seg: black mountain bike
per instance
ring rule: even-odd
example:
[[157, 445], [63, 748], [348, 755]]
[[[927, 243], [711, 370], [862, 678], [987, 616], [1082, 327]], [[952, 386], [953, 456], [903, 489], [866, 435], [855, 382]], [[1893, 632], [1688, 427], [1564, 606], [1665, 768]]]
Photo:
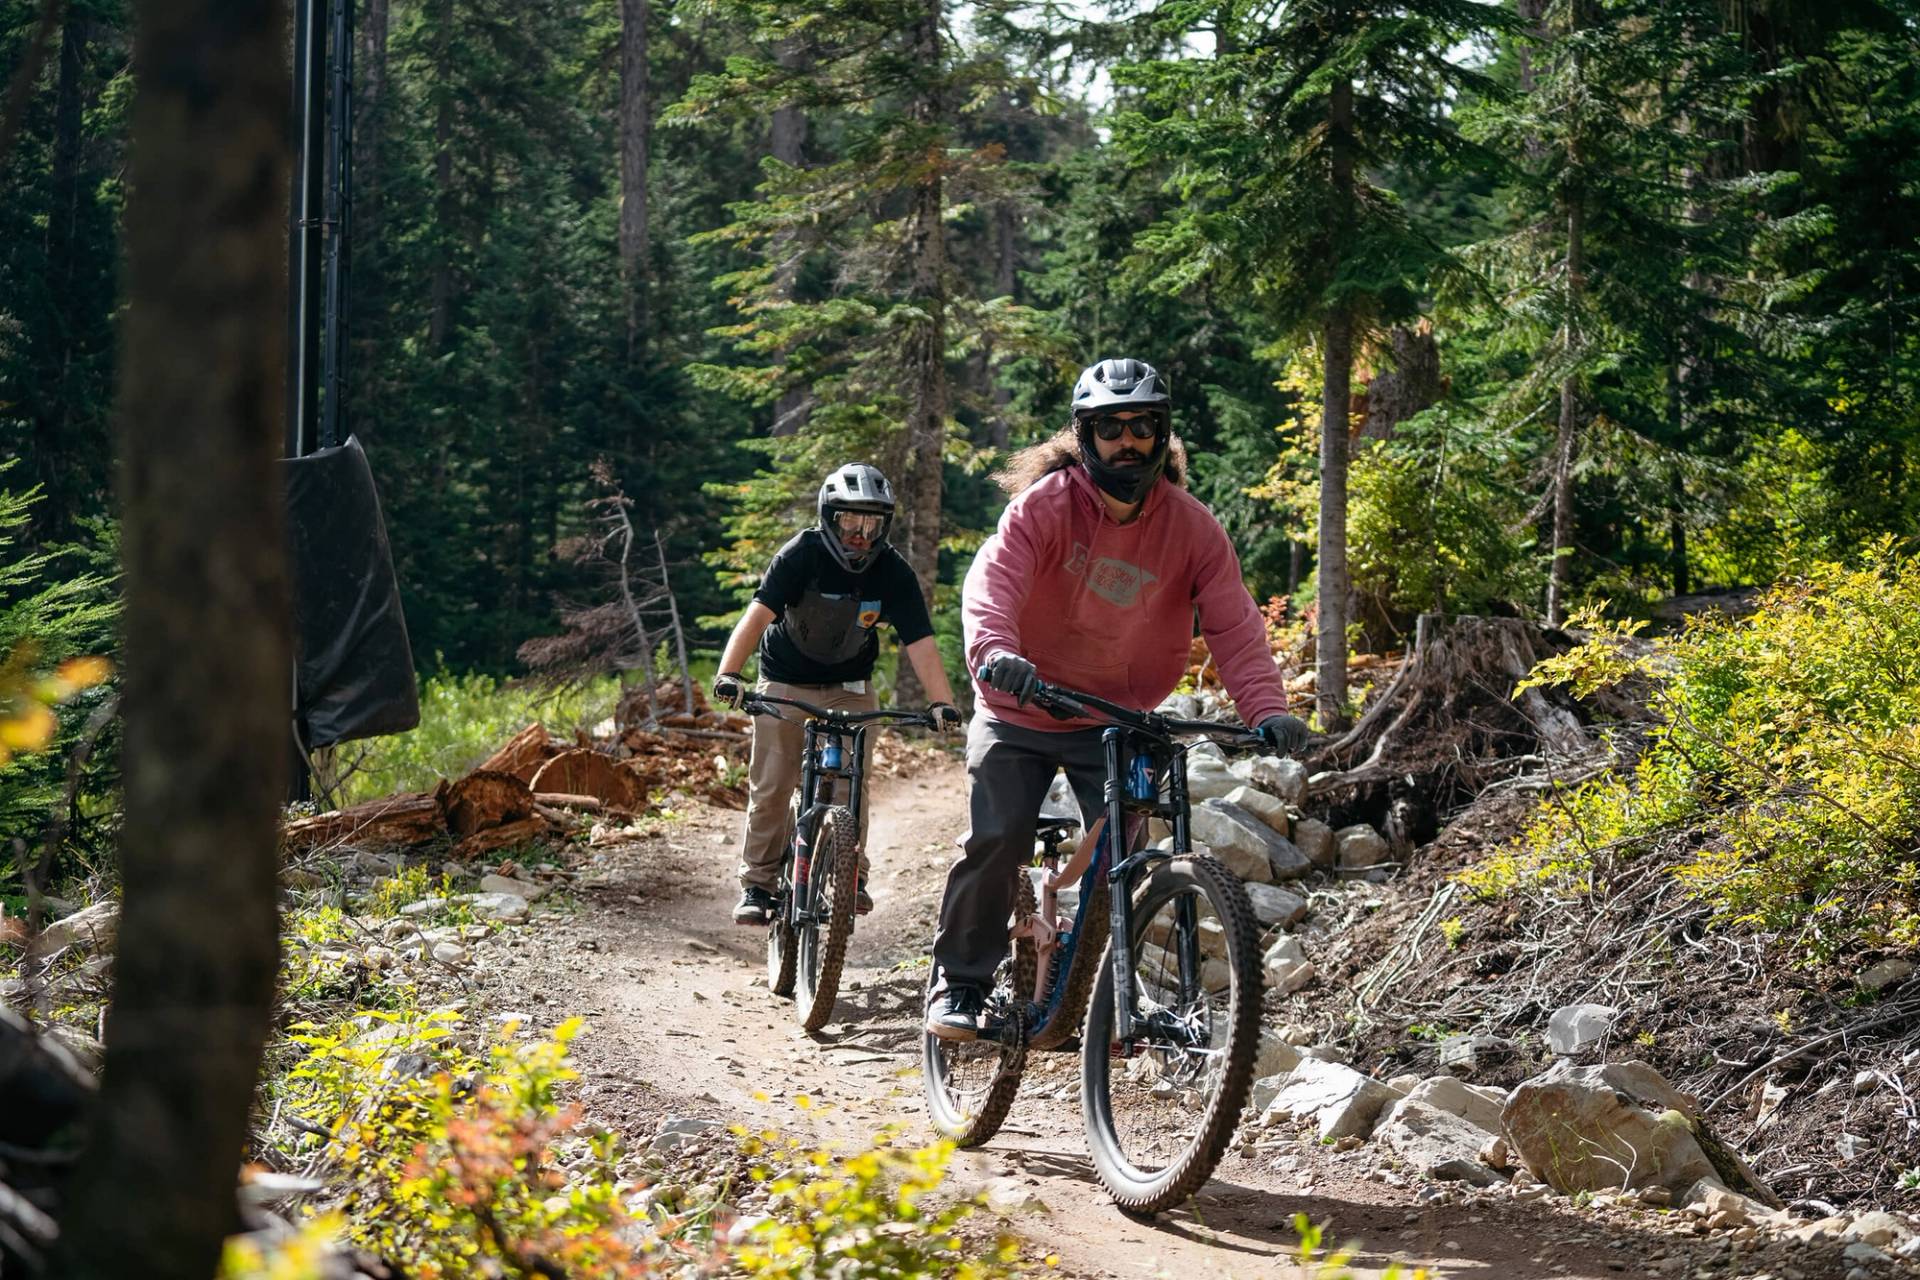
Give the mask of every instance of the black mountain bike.
[[[805, 713], [802, 773], [790, 814], [791, 837], [781, 865], [767, 944], [768, 981], [775, 995], [794, 997], [797, 1017], [806, 1031], [817, 1031], [831, 1021], [848, 942], [853, 932], [858, 888], [860, 821], [864, 803], [865, 736], [874, 722], [891, 721], [936, 728], [931, 712], [884, 709], [866, 712], [825, 709], [792, 699], [752, 693], [742, 703], [746, 713], [784, 718], [777, 707], [791, 707]], [[844, 803], [836, 793], [844, 780]]]
[[[997, 971], [989, 1005], [989, 1031], [973, 1042], [924, 1037], [923, 1070], [929, 1114], [940, 1133], [962, 1146], [980, 1145], [997, 1133], [1015, 1097], [1028, 1052], [1081, 1050], [1083, 1113], [1095, 1170], [1118, 1205], [1133, 1212], [1152, 1213], [1180, 1204], [1200, 1188], [1222, 1158], [1251, 1090], [1263, 989], [1256, 920], [1242, 883], [1216, 858], [1191, 853], [1184, 736], [1207, 736], [1232, 745], [1265, 746], [1264, 740], [1240, 727], [1138, 711], [1042, 682], [1032, 701], [1057, 717], [1105, 720], [1106, 809], [1062, 866], [1066, 828], [1056, 813], [1041, 814], [1037, 875], [1020, 869], [1008, 956]], [[1147, 820], [1158, 817], [1172, 828], [1171, 849], [1144, 848]], [[1058, 914], [1057, 893], [1076, 882], [1083, 887], [1071, 921]]]

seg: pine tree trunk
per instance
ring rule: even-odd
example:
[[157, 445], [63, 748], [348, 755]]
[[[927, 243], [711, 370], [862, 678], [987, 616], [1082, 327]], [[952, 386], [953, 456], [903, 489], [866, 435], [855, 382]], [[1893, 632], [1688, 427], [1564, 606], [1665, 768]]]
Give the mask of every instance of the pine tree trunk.
[[434, 86], [436, 97], [434, 137], [435, 246], [430, 287], [429, 348], [436, 353], [443, 351], [449, 335], [453, 288], [452, 232], [454, 199], [452, 179], [452, 112], [453, 102], [451, 37], [454, 14], [453, 0], [436, 0], [434, 8]]
[[647, 28], [649, 0], [621, 0], [622, 29], [621, 114], [621, 172], [622, 198], [619, 227], [619, 249], [628, 302], [628, 353], [631, 358], [644, 339], [648, 301], [648, 160], [650, 137]]
[[[1330, 729], [1344, 722], [1347, 689], [1347, 655], [1346, 628], [1350, 587], [1346, 540], [1350, 389], [1354, 321], [1350, 309], [1340, 304], [1325, 319], [1320, 493], [1317, 566], [1316, 705], [1323, 727]], [[1354, 178], [1351, 142], [1352, 120], [1352, 84], [1344, 79], [1333, 86], [1329, 106], [1329, 144], [1335, 209], [1344, 210], [1352, 207]]]
[[[909, 339], [908, 374], [911, 380], [904, 515], [895, 525], [905, 530], [906, 555], [924, 595], [930, 600], [937, 580], [943, 482], [943, 459], [950, 395], [945, 364], [947, 287], [943, 176], [939, 168], [931, 166], [911, 192], [909, 244], [912, 266], [911, 294], [926, 314]], [[915, 58], [930, 77], [941, 64], [942, 0], [925, 0], [915, 31]], [[912, 703], [925, 699], [920, 683], [903, 653], [894, 689], [897, 702]], [[938, 90], [930, 87], [913, 104], [915, 121], [930, 128], [942, 118]]]
[[[771, 117], [769, 146], [772, 157], [784, 165], [797, 168], [804, 166], [808, 124], [805, 112], [797, 106], [787, 105], [776, 109]], [[782, 394], [776, 402], [770, 433], [776, 437], [797, 434], [807, 420], [808, 392], [802, 388], [795, 388]], [[787, 254], [780, 268], [779, 286], [782, 299], [793, 298], [800, 255], [797, 248]], [[799, 70], [805, 60], [798, 42], [788, 40], [775, 53], [778, 64], [789, 70]]]
[[[1559, 626], [1565, 623], [1568, 588], [1570, 584], [1574, 533], [1573, 472], [1578, 446], [1579, 422], [1578, 378], [1570, 372], [1560, 386], [1560, 409], [1553, 464], [1553, 553], [1547, 597], [1548, 625]], [[1568, 240], [1566, 253], [1567, 309], [1565, 340], [1570, 353], [1580, 341], [1578, 312], [1583, 294], [1584, 197], [1577, 189], [1570, 194], [1567, 215]]]
[[[1016, 261], [1017, 225], [1014, 206], [1010, 200], [1000, 200], [993, 207], [993, 242], [995, 257], [995, 290], [998, 297], [1013, 298], [1017, 290]], [[1009, 445], [1011, 430], [1011, 393], [1003, 379], [996, 376], [989, 357], [986, 370], [993, 408], [989, 423], [989, 442], [993, 448], [1003, 450]]]
[[291, 660], [280, 472], [284, 374], [287, 51], [284, 7], [195, 0], [144, 0], [137, 4], [126, 238], [128, 296], [118, 408], [124, 568], [124, 824], [119, 843], [124, 894], [101, 1097], [64, 1202], [61, 1243], [49, 1272], [73, 1280], [203, 1280], [214, 1272], [223, 1236], [237, 1228], [235, 1189], [277, 972], [277, 818], [287, 756], [286, 682]]
[[[87, 19], [69, 9], [62, 21], [55, 94], [54, 131], [51, 161], [52, 197], [47, 240], [48, 275], [56, 299], [72, 298], [79, 236], [79, 162], [82, 121], [82, 95]], [[75, 512], [63, 459], [68, 456], [74, 412], [72, 374], [78, 341], [73, 324], [61, 323], [51, 333], [53, 394], [39, 398], [33, 415], [35, 442], [29, 451], [44, 497], [31, 519], [36, 539], [44, 544], [71, 537]]]

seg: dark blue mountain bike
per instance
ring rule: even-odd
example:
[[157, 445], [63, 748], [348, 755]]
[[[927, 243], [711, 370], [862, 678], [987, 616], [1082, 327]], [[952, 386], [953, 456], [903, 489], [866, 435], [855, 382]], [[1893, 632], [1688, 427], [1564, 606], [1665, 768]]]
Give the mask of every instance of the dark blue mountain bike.
[[884, 709], [865, 712], [826, 709], [793, 699], [758, 693], [747, 695], [742, 708], [749, 714], [783, 718], [779, 706], [805, 712], [801, 781], [792, 803], [789, 840], [774, 893], [777, 904], [770, 923], [767, 946], [768, 984], [776, 995], [794, 997], [796, 1014], [804, 1029], [815, 1032], [831, 1021], [847, 947], [853, 933], [858, 889], [860, 818], [865, 802], [865, 736], [876, 722], [891, 721], [936, 728], [931, 712]]
[[[999, 1130], [1017, 1092], [1028, 1052], [1080, 1050], [1083, 1113], [1095, 1170], [1117, 1203], [1132, 1212], [1153, 1213], [1183, 1202], [1206, 1181], [1223, 1155], [1251, 1091], [1263, 987], [1257, 925], [1244, 886], [1220, 861], [1191, 851], [1184, 737], [1205, 736], [1233, 745], [1264, 747], [1263, 739], [1241, 727], [1137, 711], [1042, 681], [1032, 701], [1057, 717], [1105, 720], [1106, 809], [1065, 862], [1066, 830], [1058, 815], [1043, 814], [1036, 858], [1040, 873], [1020, 872], [1008, 956], [996, 973], [987, 1034], [972, 1042], [924, 1036], [923, 1073], [930, 1118], [942, 1134], [962, 1146], [982, 1145]], [[1147, 823], [1155, 817], [1170, 825], [1171, 849], [1145, 848]], [[1075, 883], [1083, 887], [1070, 921], [1059, 914], [1057, 894]]]

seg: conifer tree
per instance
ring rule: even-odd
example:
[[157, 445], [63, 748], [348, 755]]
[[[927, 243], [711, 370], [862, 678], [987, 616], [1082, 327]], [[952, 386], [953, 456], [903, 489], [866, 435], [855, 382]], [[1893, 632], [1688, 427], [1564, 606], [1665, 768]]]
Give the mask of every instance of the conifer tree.
[[[725, 73], [701, 77], [668, 117], [686, 124], [730, 112], [766, 118], [781, 110], [803, 110], [814, 126], [820, 157], [809, 169], [766, 159], [759, 200], [735, 206], [735, 221], [712, 236], [752, 254], [752, 265], [723, 277], [742, 319], [724, 333], [757, 365], [696, 367], [696, 380], [764, 407], [801, 388], [809, 394], [805, 424], [794, 434], [756, 442], [771, 455], [771, 468], [737, 491], [736, 538], [723, 561], [743, 577], [759, 570], [805, 511], [824, 471], [845, 460], [871, 460], [889, 474], [901, 503], [893, 536], [929, 597], [938, 583], [944, 479], [957, 393], [948, 364], [989, 332], [1000, 355], [1020, 351], [1028, 314], [1004, 301], [985, 303], [954, 267], [947, 240], [949, 216], [964, 202], [1012, 195], [1002, 147], [964, 145], [959, 123], [1016, 85], [1018, 77], [998, 51], [958, 40], [953, 20], [961, 6], [942, 0], [888, 0], [856, 7], [828, 1], [725, 0], [713, 7], [747, 26], [761, 55], [730, 58]], [[794, 261], [811, 255], [825, 267], [812, 282], [794, 280]], [[896, 696], [917, 697], [917, 683], [903, 662]]]
[[1269, 0], [1223, 0], [1212, 4], [1164, 3], [1156, 12], [1159, 34], [1212, 40], [1212, 56], [1165, 58], [1121, 68], [1115, 79], [1144, 90], [1145, 106], [1120, 117], [1116, 136], [1134, 157], [1171, 162], [1175, 207], [1139, 240], [1153, 288], [1182, 291], [1209, 284], [1247, 294], [1281, 335], [1315, 343], [1323, 370], [1318, 557], [1317, 702], [1323, 722], [1334, 725], [1345, 715], [1349, 577], [1345, 554], [1350, 379], [1357, 340], [1375, 326], [1412, 313], [1425, 280], [1448, 265], [1440, 248], [1413, 230], [1396, 201], [1369, 177], [1382, 165], [1457, 151], [1464, 145], [1439, 106], [1449, 95], [1468, 90], [1491, 94], [1493, 84], [1448, 56], [1464, 41], [1503, 22], [1502, 11], [1463, 0], [1414, 0], [1381, 6], [1331, 0], [1276, 4]]

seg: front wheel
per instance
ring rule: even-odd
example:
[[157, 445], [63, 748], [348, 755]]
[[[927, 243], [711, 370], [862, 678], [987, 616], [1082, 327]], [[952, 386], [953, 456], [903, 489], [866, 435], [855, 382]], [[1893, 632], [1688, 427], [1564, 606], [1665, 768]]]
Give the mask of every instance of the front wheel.
[[817, 1032], [831, 1021], [847, 947], [854, 928], [858, 885], [858, 824], [849, 808], [836, 806], [827, 811], [819, 825], [813, 851], [810, 874], [796, 930], [797, 972], [794, 1007], [804, 1029]]
[[1243, 885], [1211, 856], [1177, 858], [1156, 868], [1136, 893], [1129, 952], [1137, 1024], [1130, 1038], [1117, 1035], [1112, 942], [1108, 946], [1086, 1016], [1083, 1044], [1083, 1111], [1095, 1170], [1117, 1204], [1131, 1212], [1155, 1213], [1183, 1202], [1205, 1183], [1224, 1154], [1251, 1091], [1263, 987], [1256, 923]]

